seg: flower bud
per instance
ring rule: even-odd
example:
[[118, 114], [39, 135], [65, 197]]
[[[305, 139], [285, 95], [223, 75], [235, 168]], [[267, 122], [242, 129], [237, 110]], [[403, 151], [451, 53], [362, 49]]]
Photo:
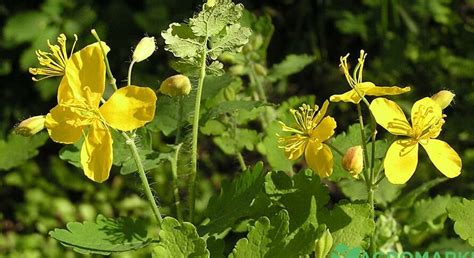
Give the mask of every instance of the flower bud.
[[326, 257], [329, 253], [332, 247], [333, 243], [333, 238], [328, 228], [323, 233], [321, 237], [317, 240], [315, 242], [315, 251], [316, 257]]
[[255, 72], [258, 74], [256, 75], [265, 76], [267, 75], [267, 69], [262, 65], [257, 63], [257, 64], [254, 65]]
[[34, 116], [22, 121], [14, 130], [17, 134], [25, 136], [31, 136], [36, 134], [42, 130], [44, 129], [45, 119], [45, 117], [41, 115], [37, 116]]
[[238, 65], [231, 66], [229, 69], [230, 74], [235, 76], [239, 76], [245, 74], [247, 71], [246, 67], [242, 65], [238, 64]]
[[452, 92], [447, 90], [442, 90], [432, 96], [431, 99], [432, 99], [443, 109], [450, 105], [453, 100], [455, 96], [456, 95]]
[[159, 91], [163, 94], [167, 95], [171, 97], [181, 96], [185, 96], [189, 94], [191, 90], [191, 83], [188, 77], [184, 75], [180, 74], [179, 74], [167, 78], [167, 79], [163, 81], [160, 87]]
[[361, 146], [355, 146], [350, 148], [346, 151], [346, 152], [342, 160], [342, 164], [343, 168], [351, 174], [354, 178], [358, 178], [359, 173], [362, 171], [364, 166], [363, 161], [363, 150]]
[[154, 37], [143, 37], [138, 44], [135, 49], [133, 53], [133, 57], [132, 58], [134, 62], [140, 62], [146, 59], [152, 55], [156, 48], [155, 39]]

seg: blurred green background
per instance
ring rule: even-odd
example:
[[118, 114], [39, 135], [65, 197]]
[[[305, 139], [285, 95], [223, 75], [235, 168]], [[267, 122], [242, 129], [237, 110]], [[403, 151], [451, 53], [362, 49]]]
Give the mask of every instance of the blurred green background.
[[[0, 257], [81, 257], [47, 236], [47, 232], [55, 227], [63, 227], [67, 221], [91, 220], [99, 213], [109, 216], [125, 216], [150, 217], [147, 204], [140, 194], [140, 182], [137, 176], [121, 176], [113, 169], [111, 179], [101, 185], [91, 182], [76, 168], [58, 158], [61, 145], [51, 142], [44, 133], [29, 139], [11, 135], [12, 128], [20, 121], [33, 115], [46, 114], [55, 103], [55, 96], [58, 80], [32, 81], [26, 69], [37, 66], [35, 49], [47, 50], [46, 41], [56, 42], [57, 34], [66, 33], [71, 47], [73, 34], [80, 36], [76, 50], [93, 42], [90, 30], [94, 27], [112, 49], [109, 58], [114, 75], [121, 84], [125, 80], [132, 48], [145, 35], [157, 37], [158, 51], [147, 61], [134, 66], [134, 82], [157, 89], [161, 80], [175, 73], [169, 66], [170, 55], [163, 50], [164, 43], [159, 33], [174, 21], [181, 21], [191, 16], [202, 4], [201, 0], [163, 1], [146, 0], [138, 1], [47, 0], [43, 1], [6, 1], [0, 3], [0, 237]], [[340, 56], [352, 52], [351, 60], [355, 61], [361, 48], [368, 52], [365, 78], [379, 85], [412, 86], [412, 92], [398, 98], [405, 109], [409, 110], [413, 101], [443, 89], [453, 90], [456, 94], [455, 103], [446, 109], [447, 121], [441, 135], [463, 158], [463, 170], [461, 176], [433, 190], [430, 194], [448, 193], [472, 199], [474, 195], [474, 150], [474, 107], [474, 0], [364, 0], [360, 1], [302, 0], [241, 1], [248, 10], [258, 15], [269, 14], [276, 28], [268, 50], [267, 65], [270, 66], [292, 53], [313, 55], [316, 61], [300, 73], [269, 90], [270, 101], [276, 104], [294, 95], [315, 95], [318, 104], [331, 95], [346, 91], [348, 87], [338, 67]], [[231, 174], [237, 167], [236, 163], [214, 160], [204, 155], [202, 168], [210, 180], [201, 180], [201, 190], [204, 194], [198, 207], [205, 207], [207, 198], [219, 188], [217, 177], [210, 174]], [[165, 164], [148, 175], [157, 182], [154, 188], [166, 215], [172, 199], [169, 187], [168, 168]], [[332, 113], [338, 121], [338, 130], [342, 131], [357, 120], [352, 105], [337, 104], [332, 106]], [[416, 185], [440, 175], [429, 162], [423, 162], [412, 183]], [[6, 160], [2, 157], [5, 152], [18, 152], [22, 159], [18, 161]], [[211, 143], [204, 148], [216, 148], [214, 159], [226, 157]], [[116, 256], [135, 257], [141, 253], [129, 253]], [[170, 141], [164, 137], [158, 139], [157, 144]]]

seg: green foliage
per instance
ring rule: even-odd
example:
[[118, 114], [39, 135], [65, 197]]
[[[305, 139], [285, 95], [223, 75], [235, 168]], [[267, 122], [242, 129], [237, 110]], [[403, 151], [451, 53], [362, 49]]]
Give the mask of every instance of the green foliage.
[[206, 217], [210, 218], [207, 224], [200, 226], [199, 231], [201, 235], [210, 234], [218, 234], [222, 232], [226, 229], [233, 226], [237, 220], [244, 218], [250, 215], [252, 205], [256, 206], [254, 199], [263, 189], [264, 176], [263, 165], [262, 163], [258, 163], [252, 168], [250, 168], [230, 183], [224, 181], [222, 184], [221, 193], [217, 196], [212, 197], [209, 201], [208, 207], [206, 211]]
[[439, 184], [446, 181], [448, 179], [444, 178], [437, 178], [425, 183], [409, 192], [409, 193], [403, 195], [403, 197], [397, 200], [392, 204], [392, 208], [397, 209], [405, 209], [411, 207], [414, 203], [420, 196]]
[[209, 252], [206, 247], [206, 243], [204, 239], [200, 238], [193, 224], [186, 222], [181, 222], [171, 217], [165, 217], [159, 235], [160, 241], [153, 249], [153, 257], [177, 258], [194, 257], [201, 258], [210, 257]]
[[99, 214], [95, 222], [86, 222], [82, 223], [76, 222], [71, 222], [67, 224], [67, 229], [56, 229], [50, 232], [51, 237], [52, 237], [66, 246], [71, 247], [78, 252], [86, 254], [93, 253], [106, 255], [115, 252], [121, 252], [139, 249], [149, 244], [151, 239], [147, 237], [147, 233], [144, 222], [127, 218], [111, 219]]
[[472, 219], [474, 215], [474, 201], [465, 199], [461, 199], [463, 200], [458, 200], [451, 203], [449, 205], [447, 208], [448, 210], [449, 218], [455, 222], [454, 227], [455, 232], [464, 240], [465, 240], [472, 246], [474, 246], [474, 230], [473, 226]]
[[18, 166], [22, 164], [26, 161], [30, 159], [38, 154], [38, 148], [45, 144], [45, 143], [48, 138], [47, 134], [38, 134], [31, 137], [26, 137], [14, 134], [10, 134], [6, 140], [0, 140], [0, 170], [8, 170]]
[[268, 79], [273, 82], [283, 79], [291, 75], [299, 72], [307, 66], [315, 61], [314, 57], [304, 54], [300, 55], [290, 55], [286, 56], [284, 60], [280, 63], [273, 66], [269, 71], [268, 75]]
[[254, 227], [248, 234], [247, 238], [241, 239], [238, 241], [232, 253], [229, 257], [237, 258], [242, 257], [298, 257], [309, 254], [307, 247], [307, 243], [313, 243], [316, 238], [317, 234], [316, 230], [303, 229], [296, 234], [291, 234], [289, 230], [289, 216], [287, 210], [281, 210], [270, 219], [267, 217], [262, 217], [256, 222]]

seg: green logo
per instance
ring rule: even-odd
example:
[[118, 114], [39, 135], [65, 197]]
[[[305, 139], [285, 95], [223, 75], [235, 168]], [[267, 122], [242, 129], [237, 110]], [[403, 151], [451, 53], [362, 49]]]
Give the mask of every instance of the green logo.
[[361, 253], [362, 253], [362, 249], [357, 247], [355, 248], [350, 248], [344, 244], [341, 243], [336, 246], [332, 252], [330, 257], [333, 258], [359, 258]]

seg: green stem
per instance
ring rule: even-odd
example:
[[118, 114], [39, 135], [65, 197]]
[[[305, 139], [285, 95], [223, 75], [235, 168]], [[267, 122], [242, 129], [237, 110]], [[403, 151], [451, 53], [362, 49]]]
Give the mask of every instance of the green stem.
[[[365, 133], [365, 129], [362, 112], [361, 107], [361, 106], [358, 102], [357, 106], [358, 116], [360, 126], [361, 140], [363, 150], [364, 160], [364, 167], [363, 171], [365, 179], [370, 179], [370, 177], [369, 173], [370, 169], [366, 166], [369, 166], [369, 160], [367, 150], [366, 140]], [[368, 190], [370, 185], [370, 180], [366, 180], [366, 185]]]
[[182, 215], [180, 199], [178, 183], [178, 168], [179, 152], [182, 145], [182, 144], [177, 145], [177, 146], [175, 150], [175, 154], [174, 159], [171, 160], [171, 165], [173, 180], [173, 186], [174, 190], [173, 191], [175, 200], [177, 219], [181, 222], [183, 221], [183, 217]]
[[[251, 63], [250, 68], [249, 79], [250, 77], [250, 82], [255, 85], [257, 90], [254, 95], [258, 97], [255, 97], [256, 101], [261, 100], [265, 103], [269, 102], [268, 101], [265, 91], [264, 87], [258, 76], [255, 71], [255, 67], [254, 63]], [[268, 114], [270, 112], [268, 108], [265, 108], [264, 115], [263, 113], [260, 117], [262, 122], [262, 126], [265, 128], [269, 125], [272, 119], [272, 115]]]
[[[204, 79], [206, 75], [206, 62], [207, 52], [204, 48], [200, 61], [200, 70], [198, 83], [195, 102], [194, 117], [192, 135], [192, 158], [191, 162], [192, 168], [190, 180], [189, 185], [189, 196], [188, 200], [189, 212], [189, 221], [193, 223], [195, 208], [195, 189], [197, 169], [197, 158], [198, 136], [199, 128], [200, 108], [202, 91], [203, 87]], [[204, 42], [208, 43], [207, 42], [207, 37]]]
[[132, 60], [129, 66], [128, 72], [127, 83], [128, 86], [131, 85], [132, 77], [132, 73], [133, 65], [135, 64], [135, 60]]
[[342, 157], [344, 157], [344, 153], [336, 147], [331, 143], [327, 142], [324, 143], [326, 144], [333, 150]]
[[236, 155], [239, 162], [240, 166], [242, 170], [242, 171], [246, 171], [247, 169], [247, 167], [244, 161], [242, 154], [241, 155], [240, 150], [239, 152], [238, 150]]
[[180, 95], [178, 98], [178, 105], [177, 122], [177, 129], [175, 141], [175, 144], [177, 144], [181, 142], [181, 138], [182, 130], [181, 126], [182, 120], [183, 107], [182, 98]]
[[159, 227], [161, 228], [162, 219], [161, 214], [154, 199], [153, 195], [150, 188], [149, 183], [144, 170], [142, 162], [139, 155], [138, 150], [133, 139], [128, 136], [125, 132], [122, 132], [123, 137], [126, 139], [126, 144], [128, 145], [136, 164], [138, 171], [138, 173], [142, 182], [144, 188], [145, 194], [148, 200], [153, 212], [156, 219]]
[[113, 88], [116, 90], [118, 89], [116, 83], [116, 79], [114, 78], [110, 68], [109, 62], [107, 57], [107, 53], [106, 53], [104, 48], [102, 44], [103, 44], [94, 28], [91, 31], [92, 34], [96, 39], [99, 43], [100, 48], [104, 57], [104, 62], [105, 60], [107, 74], [109, 78], [109, 81]]

